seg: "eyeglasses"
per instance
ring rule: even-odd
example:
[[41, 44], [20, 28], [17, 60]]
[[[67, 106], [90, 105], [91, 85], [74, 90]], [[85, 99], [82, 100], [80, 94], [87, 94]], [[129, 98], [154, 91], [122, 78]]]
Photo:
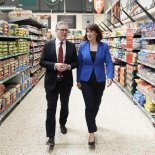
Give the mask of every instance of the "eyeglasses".
[[56, 29], [59, 30], [61, 32], [69, 32], [69, 30], [67, 29]]

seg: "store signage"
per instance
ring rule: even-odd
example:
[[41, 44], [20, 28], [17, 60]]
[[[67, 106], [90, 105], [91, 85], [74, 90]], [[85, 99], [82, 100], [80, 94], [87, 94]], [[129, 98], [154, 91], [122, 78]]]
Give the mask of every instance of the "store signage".
[[59, 2], [59, 0], [44, 0], [47, 5], [51, 8], [55, 7]]
[[133, 46], [133, 41], [134, 33], [133, 29], [127, 29], [126, 36], [126, 48], [128, 52], [132, 52]]
[[126, 36], [126, 62], [127, 62], [131, 63], [132, 61], [132, 57], [133, 45], [133, 41], [134, 33], [133, 29], [129, 28], [131, 29], [127, 29]]
[[104, 7], [104, 0], [94, 0], [94, 8], [99, 15]]
[[61, 21], [65, 21], [68, 25], [69, 29], [76, 29], [76, 15], [57, 15], [57, 22]]

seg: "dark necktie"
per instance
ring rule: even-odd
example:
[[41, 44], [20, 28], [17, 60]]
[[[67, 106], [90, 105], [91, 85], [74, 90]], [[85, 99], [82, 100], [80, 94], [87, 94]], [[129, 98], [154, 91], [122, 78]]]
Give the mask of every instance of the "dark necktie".
[[[62, 46], [63, 42], [60, 42], [60, 45], [58, 53], [58, 63], [63, 63], [63, 50]], [[58, 75], [57, 73], [58, 76], [63, 76], [63, 73], [58, 71]]]

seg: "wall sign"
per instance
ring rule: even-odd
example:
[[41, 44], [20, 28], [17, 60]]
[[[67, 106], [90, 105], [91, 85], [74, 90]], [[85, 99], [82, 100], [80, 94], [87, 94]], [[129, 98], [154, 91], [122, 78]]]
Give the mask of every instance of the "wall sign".
[[100, 14], [104, 6], [104, 0], [94, 0], [94, 8], [98, 14]]
[[76, 29], [76, 15], [58, 15], [57, 18], [57, 22], [62, 21], [64, 21], [68, 23], [69, 30], [70, 29]]
[[47, 5], [51, 8], [54, 8], [59, 2], [59, 0], [44, 0]]

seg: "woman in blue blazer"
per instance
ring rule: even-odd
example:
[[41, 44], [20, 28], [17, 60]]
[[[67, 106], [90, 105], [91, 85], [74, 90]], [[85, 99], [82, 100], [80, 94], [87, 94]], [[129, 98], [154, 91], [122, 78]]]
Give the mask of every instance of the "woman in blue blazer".
[[95, 137], [94, 132], [98, 131], [97, 130], [96, 121], [96, 116], [98, 112], [101, 101], [106, 82], [108, 87], [112, 84], [113, 74], [113, 65], [111, 57], [108, 46], [106, 43], [101, 42], [102, 38], [102, 33], [99, 27], [95, 24], [87, 25], [86, 32], [84, 37], [84, 41], [85, 42], [81, 43], [78, 53], [78, 58], [77, 79], [77, 87], [82, 90], [83, 97], [85, 102], [85, 108], [86, 106], [85, 113], [86, 121], [88, 129], [89, 134], [90, 132], [88, 143], [90, 145], [94, 145], [95, 143]]

